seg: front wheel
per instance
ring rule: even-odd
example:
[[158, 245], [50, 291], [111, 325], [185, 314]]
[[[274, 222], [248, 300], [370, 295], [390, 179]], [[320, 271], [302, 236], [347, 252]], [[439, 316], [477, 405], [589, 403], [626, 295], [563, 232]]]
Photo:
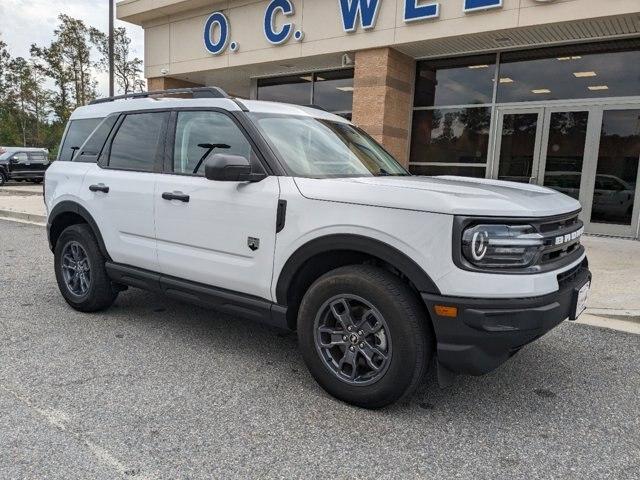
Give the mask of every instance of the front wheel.
[[89, 226], [85, 224], [71, 225], [63, 231], [57, 241], [54, 254], [54, 262], [56, 278], [61, 294], [70, 306], [77, 310], [84, 312], [93, 312], [105, 309], [112, 305], [118, 295], [118, 291], [107, 276], [105, 265], [105, 259]]
[[337, 398], [352, 404], [366, 408], [381, 408], [410, 395], [424, 376], [433, 353], [433, 336], [425, 310], [412, 290], [397, 277], [382, 269], [361, 265], [342, 267], [325, 274], [313, 284], [303, 298], [298, 317], [298, 337], [304, 359], [312, 375], [325, 390]]

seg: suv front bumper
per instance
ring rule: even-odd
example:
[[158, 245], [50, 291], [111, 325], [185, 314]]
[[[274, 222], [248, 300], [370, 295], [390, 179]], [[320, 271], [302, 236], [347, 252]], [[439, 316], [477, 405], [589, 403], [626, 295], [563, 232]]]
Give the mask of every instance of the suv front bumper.
[[[451, 297], [422, 293], [422, 297], [429, 310], [433, 322], [437, 343], [437, 353], [439, 365], [454, 373], [477, 375], [483, 375], [495, 369], [526, 345], [541, 337], [573, 314], [578, 290], [592, 279], [586, 258], [582, 263], [570, 271], [558, 276], [559, 290], [551, 294], [538, 297], [510, 299], [483, 299]], [[436, 315], [435, 305], [457, 307], [457, 317], [445, 317]]]

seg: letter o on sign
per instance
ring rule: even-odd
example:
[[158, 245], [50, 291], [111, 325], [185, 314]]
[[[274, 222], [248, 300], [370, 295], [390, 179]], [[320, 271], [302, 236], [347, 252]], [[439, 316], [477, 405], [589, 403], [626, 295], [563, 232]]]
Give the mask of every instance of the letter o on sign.
[[[216, 12], [209, 16], [205, 23], [204, 30], [204, 41], [207, 51], [214, 55], [221, 54], [226, 48], [229, 38], [229, 23], [225, 15], [220, 12]], [[217, 41], [215, 40], [216, 36], [214, 35], [217, 29], [219, 32]]]

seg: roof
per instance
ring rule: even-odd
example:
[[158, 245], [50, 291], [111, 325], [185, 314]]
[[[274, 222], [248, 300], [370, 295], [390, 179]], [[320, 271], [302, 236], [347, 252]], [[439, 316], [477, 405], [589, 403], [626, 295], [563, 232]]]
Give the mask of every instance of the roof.
[[[201, 108], [206, 107], [223, 109], [229, 111], [240, 111], [242, 107], [231, 98], [202, 98], [148, 97], [144, 98], [123, 99], [98, 103], [77, 108], [71, 116], [70, 120], [97, 118], [103, 118], [112, 113], [165, 108]], [[240, 101], [250, 112], [282, 114], [313, 117], [344, 123], [350, 123], [345, 119], [337, 115], [315, 108], [275, 102], [241, 99]]]

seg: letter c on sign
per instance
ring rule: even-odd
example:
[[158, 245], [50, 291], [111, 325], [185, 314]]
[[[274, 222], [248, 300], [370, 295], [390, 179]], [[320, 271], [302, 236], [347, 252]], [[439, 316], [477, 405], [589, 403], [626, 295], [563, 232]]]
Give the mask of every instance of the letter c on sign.
[[264, 20], [264, 32], [265, 36], [270, 43], [276, 45], [282, 44], [289, 39], [293, 29], [291, 23], [285, 23], [279, 31], [276, 31], [275, 22], [276, 12], [281, 11], [284, 16], [291, 16], [294, 12], [294, 7], [290, 0], [272, 0], [265, 11]]
[[[204, 41], [207, 51], [214, 55], [219, 55], [225, 50], [229, 39], [229, 24], [225, 15], [220, 12], [216, 12], [209, 16], [205, 23], [204, 32]], [[215, 29], [219, 30], [219, 37], [217, 41], [215, 39]]]

